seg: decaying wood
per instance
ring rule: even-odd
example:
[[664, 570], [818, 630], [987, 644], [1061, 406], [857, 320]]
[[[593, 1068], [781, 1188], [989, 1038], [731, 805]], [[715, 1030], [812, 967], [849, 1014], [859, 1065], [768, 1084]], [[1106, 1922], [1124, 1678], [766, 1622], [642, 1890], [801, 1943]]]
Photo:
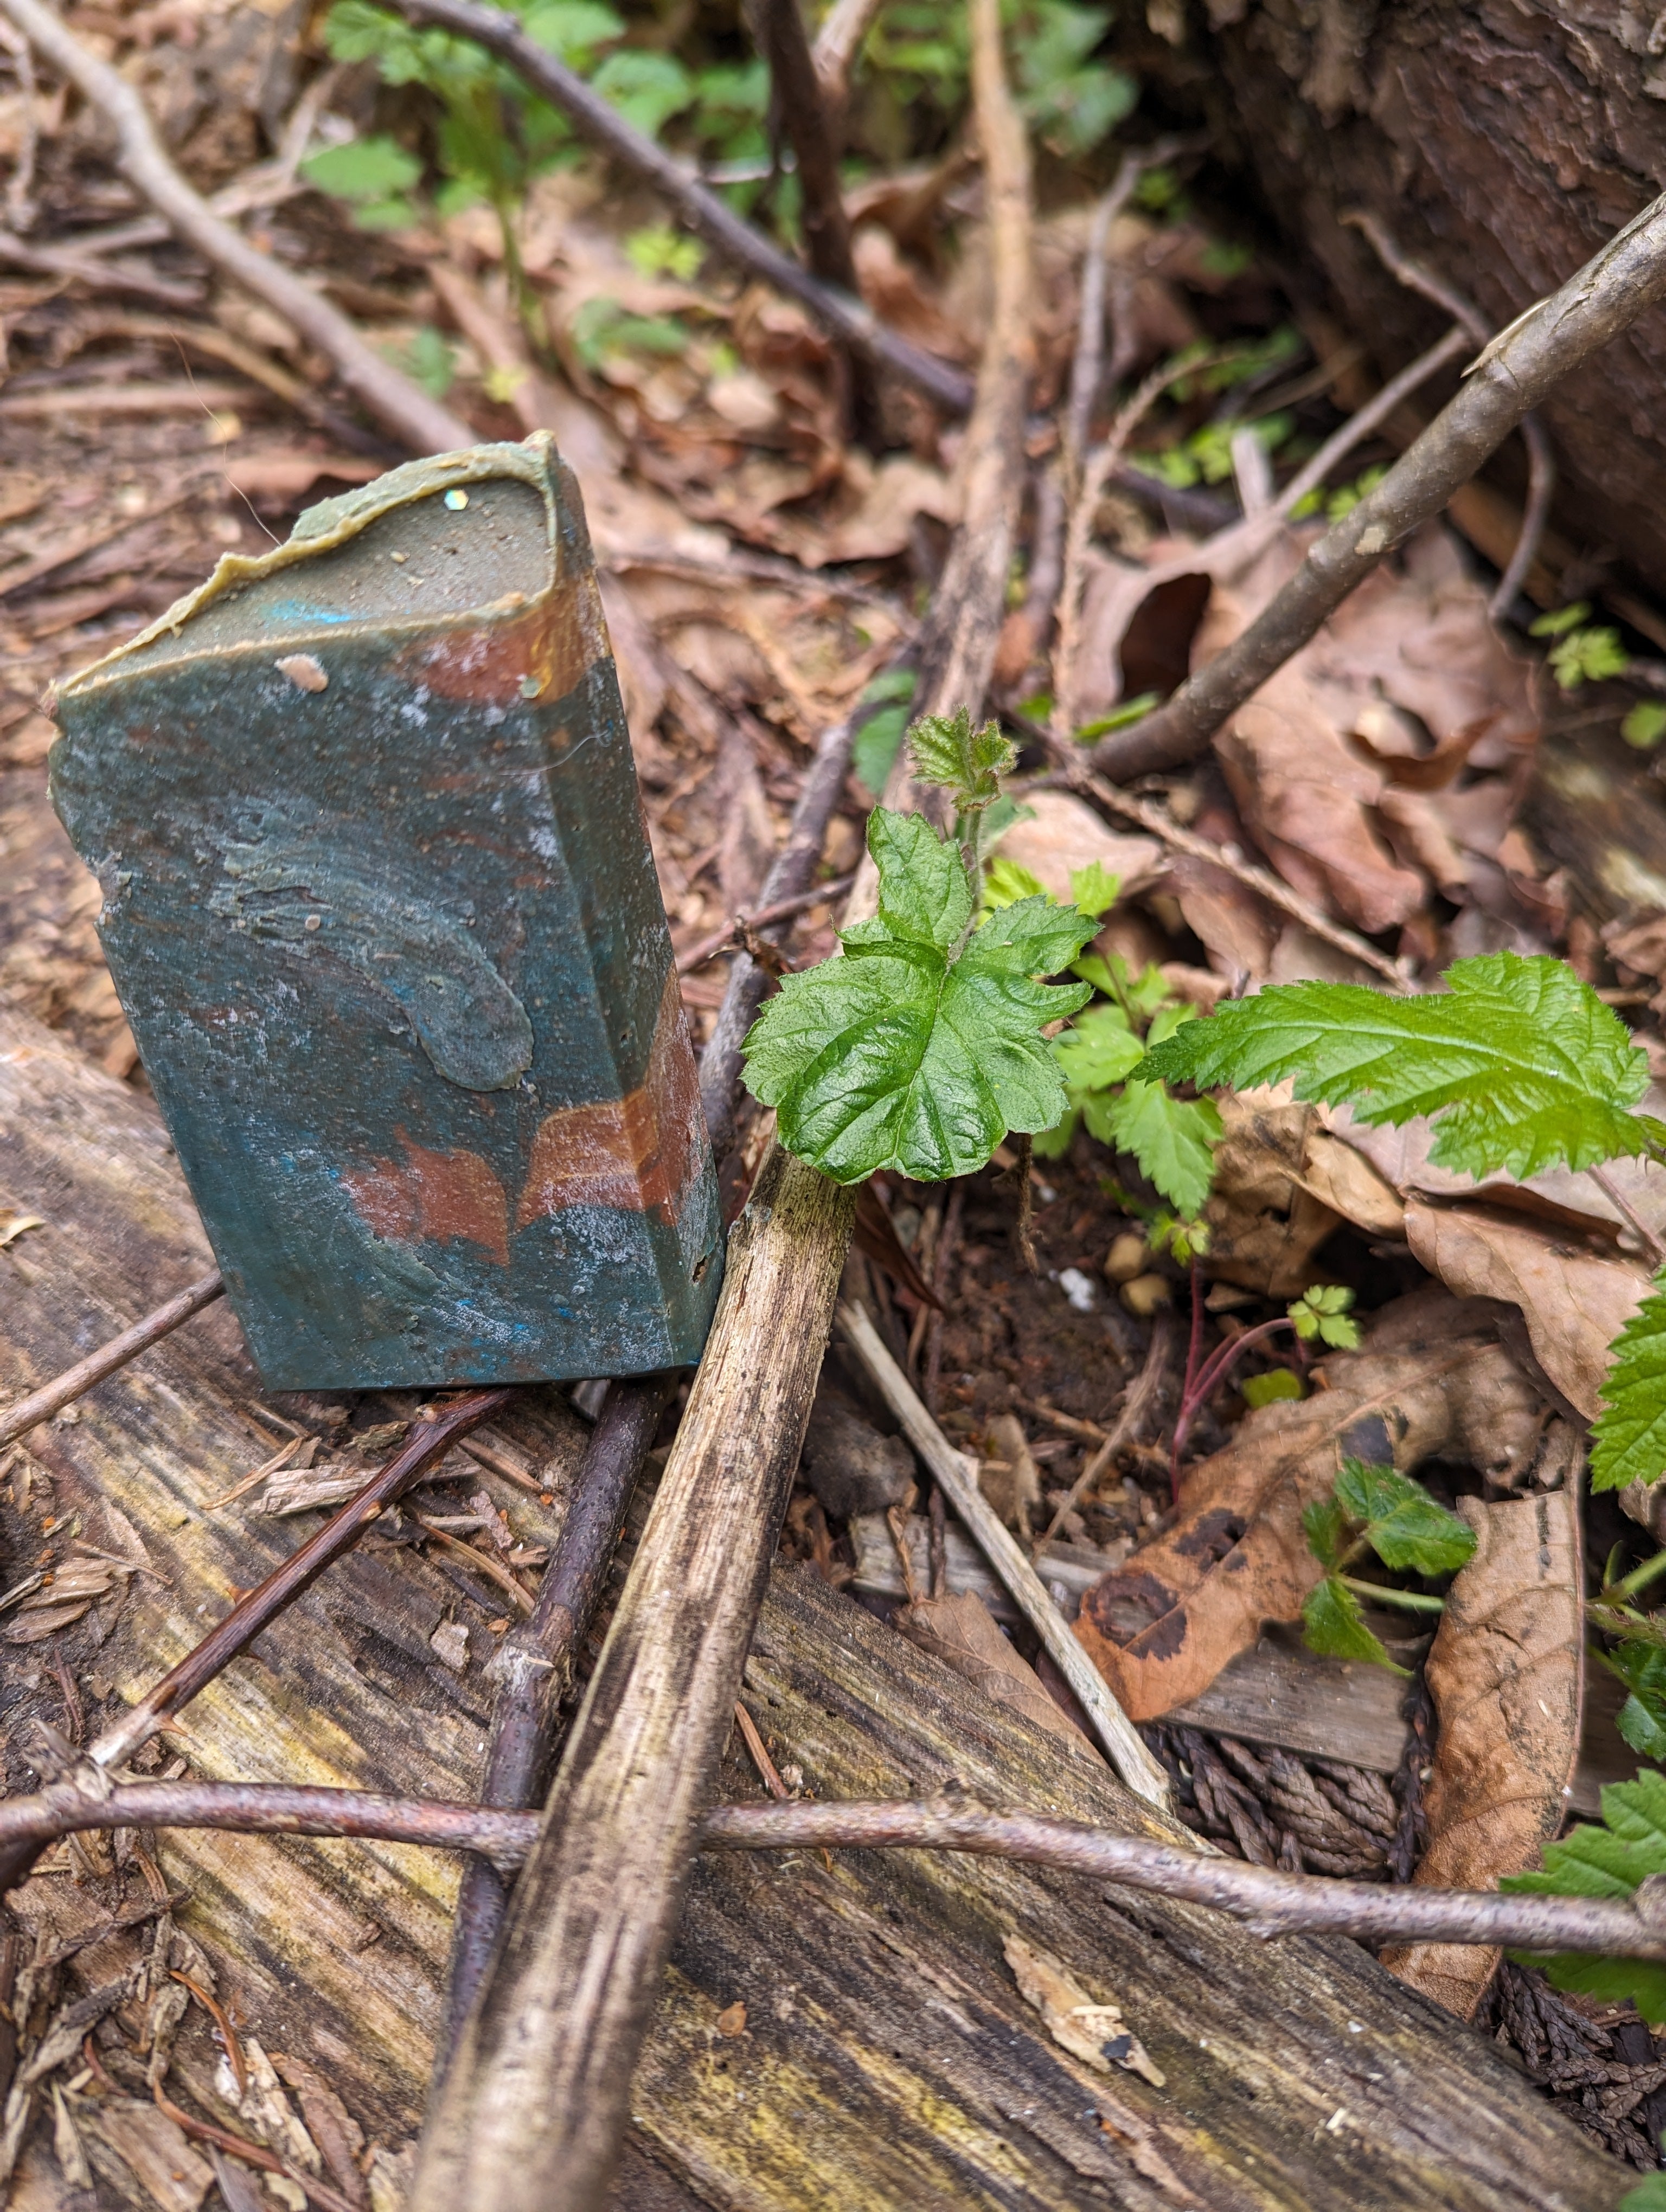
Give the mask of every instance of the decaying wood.
[[1178, 764], [1202, 752], [1216, 729], [1316, 632], [1328, 616], [1383, 557], [1441, 510], [1530, 410], [1589, 357], [1666, 295], [1666, 197], [1651, 203], [1554, 294], [1529, 308], [1481, 351], [1456, 397], [1375, 488], [1311, 548], [1294, 575], [1234, 641], [1143, 721], [1099, 742], [1091, 757], [1097, 772], [1114, 781]]
[[556, 2187], [574, 2211], [603, 2203], [616, 2166], [629, 2090], [629, 2071], [675, 1924], [709, 1776], [727, 1732], [747, 1644], [821, 1365], [854, 1200], [779, 1152], [767, 1164], [731, 1239], [725, 1283], [713, 1329], [628, 1583], [567, 1746], [537, 1849], [517, 1884], [500, 1960], [461, 2035], [453, 2068], [429, 2118], [411, 2212], [448, 2212], [462, 2203], [533, 2209]]
[[0, 1411], [0, 1449], [56, 1416], [224, 1293], [224, 1284], [217, 1268], [167, 1299], [143, 1318], [45, 1384]]
[[331, 362], [343, 380], [382, 425], [417, 453], [444, 452], [471, 445], [475, 438], [469, 426], [386, 359], [314, 286], [256, 247], [203, 200], [167, 157], [140, 95], [117, 70], [89, 52], [42, 0], [3, 0], [3, 12], [41, 55], [108, 119], [118, 133], [118, 164], [135, 188], [161, 214], [179, 237], [240, 287], [276, 311]]
[[[633, 2091], [635, 2158], [619, 2202], [629, 2212], [701, 2201], [721, 2212], [903, 2212], [973, 2200], [1072, 2212], [1086, 2203], [1355, 2212], [1365, 2172], [1374, 2212], [1525, 2212], [1559, 2190], [1568, 2212], [1608, 2212], [1614, 2172], [1495, 2051], [1401, 1990], [1352, 1944], [1290, 1939], [1263, 1948], [1202, 1908], [964, 1854], [805, 1850], [763, 1857], [728, 1851], [698, 1862]], [[215, 1958], [221, 1999], [268, 2050], [307, 2054], [378, 2145], [395, 2150], [414, 2125], [432, 2063], [457, 1876], [446, 1856], [406, 1847], [167, 1830], [156, 1848], [181, 1923]], [[435, 1565], [404, 1548], [345, 1559], [182, 1715], [171, 1742], [200, 1778], [292, 1779], [470, 1802], [477, 1794], [491, 1686], [478, 1660], [489, 1606], [463, 1607], [472, 1656], [462, 1674], [435, 1663], [426, 1637], [459, 1594]], [[259, 1397], [222, 1307], [87, 1401], [80, 1422], [38, 1436], [34, 1479], [100, 1543], [143, 1545], [156, 1576], [137, 1577], [105, 1643], [62, 1639], [84, 1686], [96, 1670], [131, 1698], [200, 1632], [198, 1610], [258, 1580], [289, 1541], [282, 1522], [200, 1513], [256, 1455], [240, 1412]], [[776, 1763], [800, 1765], [817, 1798], [910, 1799], [959, 1787], [964, 1802], [1044, 1807], [1055, 1816], [1181, 1844], [1091, 1759], [1057, 1753], [909, 1643], [806, 1576], [776, 1573], [746, 1668], [746, 1697]], [[12, 1382], [61, 1368], [91, 1314], [103, 1334], [204, 1268], [201, 1235], [154, 1111], [33, 1023], [0, 1015], [0, 1187], [49, 1220], [32, 1241], [30, 1297], [7, 1301], [0, 1375]], [[1095, 1999], [1116, 2002], [1169, 2081], [1162, 2093], [1134, 2075], [1088, 2074], [1057, 2049], [1018, 1994], [1001, 1951], [1011, 1934], [1061, 1960]], [[554, 1394], [526, 1393], [502, 1448], [535, 1462], [559, 1501], [569, 1492], [583, 1432]], [[27, 2144], [18, 2185], [31, 2207], [59, 2203], [49, 2141]], [[170, 2094], [217, 2115], [210, 2082], [177, 2064]], [[65, 1885], [40, 1880], [15, 1899], [31, 1925]], [[756, 1796], [750, 1766], [736, 1756], [721, 1775], [721, 1795]], [[720, 2036], [714, 2023], [739, 2001], [748, 2008], [745, 2033]], [[538, 1527], [538, 1500], [506, 1489], [511, 1511]], [[115, 2201], [151, 2212], [136, 2180]]]

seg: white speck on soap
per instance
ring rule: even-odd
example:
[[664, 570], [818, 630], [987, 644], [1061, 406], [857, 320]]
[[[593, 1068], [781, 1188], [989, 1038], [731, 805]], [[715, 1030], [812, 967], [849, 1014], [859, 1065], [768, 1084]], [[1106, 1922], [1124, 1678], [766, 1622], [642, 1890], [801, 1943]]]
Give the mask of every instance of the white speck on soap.
[[299, 688], [308, 692], [316, 693], [326, 689], [330, 679], [318, 659], [311, 654], [294, 654], [280, 659], [274, 664], [277, 669]]

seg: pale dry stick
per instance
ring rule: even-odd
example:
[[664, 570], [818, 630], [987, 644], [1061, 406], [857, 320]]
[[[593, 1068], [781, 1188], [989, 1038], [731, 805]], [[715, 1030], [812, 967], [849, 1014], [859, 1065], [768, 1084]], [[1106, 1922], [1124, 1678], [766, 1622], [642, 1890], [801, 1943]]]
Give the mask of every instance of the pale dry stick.
[[59, 245], [39, 245], [23, 240], [9, 232], [0, 232], [0, 264], [33, 273], [73, 277], [92, 290], [136, 296], [159, 305], [189, 310], [199, 309], [204, 301], [200, 285], [177, 284], [123, 264], [106, 264]]
[[821, 1361], [854, 1211], [854, 1196], [778, 1151], [772, 1153], [731, 1237], [725, 1279], [709, 1340], [609, 1634], [573, 1726], [532, 1856], [515, 1889], [498, 1956], [429, 2112], [410, 2212], [491, 2205], [494, 2212], [594, 2212], [606, 2202], [628, 2109], [630, 2079], [686, 1884], [710, 1783], [727, 1734]]
[[22, 109], [21, 139], [14, 155], [5, 197], [6, 221], [18, 232], [31, 228], [36, 210], [29, 195], [34, 181], [40, 137], [36, 102], [38, 88], [33, 70], [32, 52], [27, 40], [9, 25], [0, 28], [0, 42], [12, 59], [17, 76]]
[[824, 100], [836, 118], [841, 115], [848, 97], [849, 76], [858, 55], [884, 0], [836, 0], [818, 28], [812, 49], [812, 59]]
[[474, 443], [471, 428], [374, 350], [354, 325], [309, 283], [258, 250], [212, 210], [168, 159], [140, 94], [112, 66], [92, 55], [43, 0], [0, 0], [0, 11], [116, 130], [118, 166], [131, 185], [156, 208], [179, 237], [235, 283], [282, 315], [300, 335], [328, 356], [344, 382], [386, 428], [418, 453], [443, 452]]
[[1106, 438], [1087, 458], [1067, 520], [1062, 580], [1058, 596], [1052, 670], [1054, 706], [1049, 720], [1055, 744], [1069, 744], [1074, 723], [1075, 664], [1079, 652], [1083, 579], [1097, 509], [1135, 430], [1164, 390], [1176, 382], [1204, 371], [1222, 356], [1213, 356], [1182, 365], [1169, 361], [1152, 369], [1115, 417]]
[[[859, 301], [820, 282], [635, 126], [581, 78], [526, 34], [516, 16], [477, 0], [390, 0], [390, 4], [412, 23], [439, 27], [474, 41], [496, 55], [565, 116], [580, 137], [649, 185], [714, 251], [806, 307], [830, 333], [880, 368], [903, 378], [939, 404], [958, 414], [972, 398], [971, 382], [959, 371], [888, 329]], [[39, 6], [40, 0], [16, 0], [16, 4]]]
[[1114, 1768], [1128, 1788], [1145, 1801], [1166, 1808], [1170, 1803], [1170, 1782], [1062, 1617], [1031, 1563], [980, 1490], [976, 1463], [951, 1444], [882, 1342], [864, 1308], [842, 1304], [838, 1318], [845, 1339], [896, 1417], [908, 1442], [942, 1488], [948, 1501], [1031, 1625], [1089, 1716]]
[[26, 1435], [29, 1430], [51, 1419], [139, 1356], [223, 1293], [223, 1279], [216, 1269], [163, 1303], [131, 1327], [46, 1383], [0, 1411], [0, 1449]]
[[1091, 1492], [1120, 1451], [1136, 1439], [1158, 1396], [1167, 1365], [1173, 1329], [1172, 1316], [1160, 1312], [1154, 1321], [1146, 1358], [1112, 1426], [1059, 1505], [1043, 1534], [1031, 1547], [1033, 1560], [1054, 1538], [1065, 1518]]
[[1181, 765], [1203, 752], [1218, 728], [1314, 635], [1330, 614], [1382, 560], [1444, 507], [1528, 412], [1587, 358], [1666, 295], [1666, 194], [1651, 203], [1555, 294], [1535, 305], [1482, 349], [1457, 393], [1372, 491], [1310, 550], [1300, 567], [1253, 623], [1150, 716], [1100, 742], [1089, 757], [1096, 771], [1113, 781]]
[[[1547, 428], [1537, 413], [1529, 413], [1519, 425], [1529, 465], [1528, 491], [1517, 542], [1488, 605], [1494, 621], [1505, 617], [1536, 559], [1555, 489], [1555, 461]], [[1493, 333], [1468, 297], [1402, 250], [1384, 224], [1367, 210], [1353, 210], [1342, 215], [1343, 224], [1360, 230], [1387, 269], [1400, 283], [1443, 308], [1462, 325], [1477, 348], [1486, 346]]]
[[1085, 770], [1079, 760], [1067, 760], [1064, 780], [1088, 793], [1107, 809], [1138, 823], [1176, 850], [1216, 866], [1269, 902], [1315, 935], [1382, 976], [1395, 991], [1407, 988], [1407, 975], [1402, 966], [1367, 939], [1334, 921], [1266, 869], [1233, 855], [1225, 848], [1178, 825], [1156, 804], [1126, 793]]
[[[919, 1801], [782, 1801], [714, 1807], [696, 1826], [696, 1849], [763, 1850], [905, 1849], [948, 1850], [1056, 1869], [1232, 1914], [1259, 1938], [1337, 1933], [1364, 1942], [1423, 1942], [1666, 1961], [1666, 1904], [1646, 1880], [1629, 1900], [1427, 1888], [1274, 1871], [1229, 1858], [1036, 1813], [991, 1809], [952, 1798]], [[111, 1786], [107, 1796], [73, 1778], [32, 1796], [0, 1802], [0, 1848], [39, 1851], [69, 1833], [152, 1826], [381, 1841], [479, 1853], [506, 1870], [523, 1863], [537, 1839], [538, 1815], [445, 1801], [416, 1800], [313, 1785], [140, 1782]]]

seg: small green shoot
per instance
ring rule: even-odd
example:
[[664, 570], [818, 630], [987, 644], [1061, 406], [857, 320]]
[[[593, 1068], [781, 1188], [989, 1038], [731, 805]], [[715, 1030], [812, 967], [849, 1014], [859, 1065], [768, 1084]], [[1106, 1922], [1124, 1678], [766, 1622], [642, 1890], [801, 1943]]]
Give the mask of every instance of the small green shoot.
[[961, 812], [982, 811], [993, 805], [1000, 796], [1000, 779], [1015, 767], [1018, 755], [993, 719], [974, 732], [970, 710], [963, 705], [953, 716], [922, 716], [909, 731], [909, 740], [915, 775], [920, 782], [949, 790]]
[[423, 175], [423, 162], [389, 137], [380, 134], [325, 148], [302, 161], [299, 173], [308, 185], [350, 205], [356, 227], [367, 230], [397, 230], [413, 227], [420, 218], [410, 194]]
[[647, 278], [666, 277], [689, 283], [698, 275], [705, 257], [705, 248], [700, 240], [676, 231], [668, 225], [660, 224], [633, 232], [623, 238], [623, 249], [633, 267]]
[[1307, 1395], [1302, 1378], [1291, 1369], [1274, 1368], [1259, 1374], [1245, 1376], [1237, 1387], [1246, 1403], [1253, 1411], [1276, 1402], [1302, 1401]]
[[902, 745], [918, 679], [912, 668], [895, 667], [880, 672], [866, 685], [858, 705], [877, 709], [866, 715], [855, 736], [851, 763], [857, 776], [868, 791], [877, 796], [883, 792]]
[[1355, 1293], [1343, 1285], [1315, 1285], [1290, 1304], [1287, 1314], [1298, 1336], [1306, 1341], [1318, 1340], [1332, 1348], [1356, 1349], [1359, 1341], [1358, 1324], [1350, 1317]]
[[1115, 732], [1132, 726], [1145, 718], [1159, 702], [1158, 694], [1147, 691], [1122, 703], [1108, 713], [1077, 728], [1073, 733], [1076, 743], [1089, 744]]
[[1620, 734], [1626, 743], [1639, 750], [1653, 750], [1666, 736], [1666, 702], [1651, 700], [1637, 702], [1626, 715], [1620, 725]]
[[1566, 690], [1573, 690], [1587, 681], [1596, 682], [1624, 675], [1631, 662], [1615, 629], [1587, 626], [1591, 607], [1582, 600], [1539, 617], [1530, 626], [1530, 635], [1554, 640], [1547, 659], [1559, 686]]
[[1360, 1597], [1417, 1612], [1438, 1612], [1444, 1601], [1438, 1597], [1359, 1581], [1346, 1571], [1367, 1551], [1373, 1551], [1386, 1566], [1432, 1577], [1454, 1572], [1471, 1557], [1477, 1540], [1467, 1523], [1439, 1504], [1420, 1485], [1391, 1468], [1346, 1459], [1329, 1499], [1309, 1505], [1302, 1518], [1310, 1552], [1327, 1571], [1303, 1607], [1304, 1638], [1310, 1648], [1324, 1656], [1369, 1661], [1404, 1674], [1362, 1620]]

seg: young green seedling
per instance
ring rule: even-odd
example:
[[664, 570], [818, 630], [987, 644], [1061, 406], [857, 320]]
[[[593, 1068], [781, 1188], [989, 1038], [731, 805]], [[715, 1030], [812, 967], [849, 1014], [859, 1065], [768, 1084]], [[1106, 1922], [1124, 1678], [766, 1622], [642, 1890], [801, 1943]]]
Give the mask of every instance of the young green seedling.
[[1370, 1551], [1391, 1570], [1411, 1570], [1428, 1577], [1455, 1572], [1475, 1550], [1475, 1534], [1462, 1520], [1439, 1504], [1421, 1486], [1389, 1467], [1369, 1465], [1351, 1458], [1345, 1460], [1330, 1499], [1308, 1506], [1302, 1518], [1310, 1549], [1327, 1571], [1303, 1607], [1304, 1638], [1310, 1648], [1325, 1656], [1371, 1662], [1404, 1674], [1361, 1618], [1360, 1597], [1416, 1612], [1438, 1613], [1442, 1598], [1360, 1580], [1347, 1571]]

